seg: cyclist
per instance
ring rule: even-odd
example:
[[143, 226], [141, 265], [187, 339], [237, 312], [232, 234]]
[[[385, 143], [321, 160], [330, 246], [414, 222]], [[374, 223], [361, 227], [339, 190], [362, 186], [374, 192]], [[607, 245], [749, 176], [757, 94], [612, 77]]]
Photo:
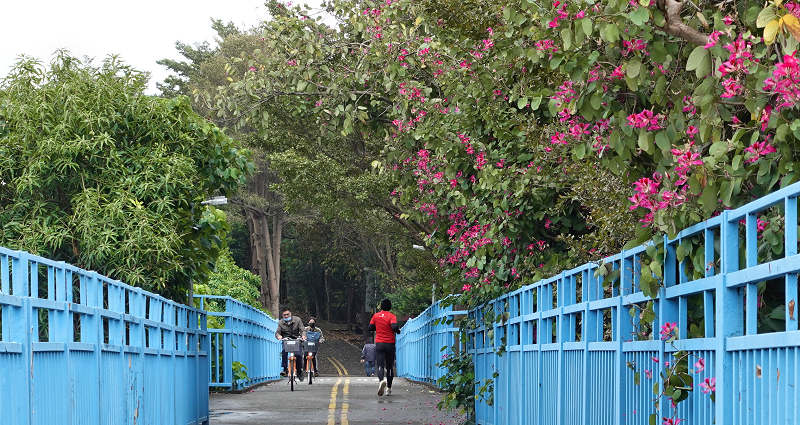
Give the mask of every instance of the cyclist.
[[[313, 342], [324, 343], [325, 341], [321, 328], [316, 327], [316, 319], [313, 317], [311, 317], [308, 322], [308, 326], [305, 327], [306, 336], [307, 340]], [[317, 365], [317, 355], [315, 354], [313, 358], [313, 362], [314, 374], [315, 377], [319, 376]]]
[[369, 331], [375, 331], [375, 337], [377, 368], [378, 377], [380, 381], [378, 391], [378, 396], [383, 396], [385, 391], [390, 396], [394, 372], [394, 365], [396, 353], [395, 344], [395, 334], [400, 333], [400, 329], [395, 315], [391, 312], [392, 304], [389, 299], [383, 299], [380, 305], [381, 311], [373, 315], [369, 325]]
[[[281, 320], [279, 320], [275, 336], [279, 341], [285, 338], [306, 340], [306, 336], [302, 320], [296, 316], [292, 316], [291, 312], [288, 308], [284, 308], [281, 314]], [[287, 376], [287, 353], [282, 350], [281, 355], [281, 365], [282, 369], [281, 376]], [[297, 362], [297, 369], [300, 381], [304, 380], [303, 369], [303, 361], [301, 360]]]

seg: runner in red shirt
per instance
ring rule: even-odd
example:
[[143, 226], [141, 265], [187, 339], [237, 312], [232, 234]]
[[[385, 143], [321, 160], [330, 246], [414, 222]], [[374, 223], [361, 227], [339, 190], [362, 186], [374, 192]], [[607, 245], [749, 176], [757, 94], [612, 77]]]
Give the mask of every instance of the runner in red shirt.
[[399, 327], [396, 316], [390, 312], [392, 305], [390, 299], [384, 299], [381, 303], [381, 311], [375, 314], [370, 321], [369, 330], [375, 332], [375, 337], [377, 368], [377, 374], [380, 381], [377, 395], [381, 396], [385, 393], [390, 396], [394, 372], [394, 365], [396, 353], [395, 340], [395, 334], [400, 333]]

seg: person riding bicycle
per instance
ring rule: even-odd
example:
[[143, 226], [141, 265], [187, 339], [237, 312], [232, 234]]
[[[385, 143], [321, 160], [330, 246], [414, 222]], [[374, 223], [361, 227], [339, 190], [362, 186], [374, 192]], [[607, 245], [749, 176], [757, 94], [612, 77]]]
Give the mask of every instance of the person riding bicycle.
[[378, 392], [378, 396], [383, 396], [385, 391], [390, 396], [394, 372], [394, 366], [396, 354], [395, 341], [396, 343], [395, 335], [401, 332], [395, 315], [391, 312], [392, 304], [389, 299], [383, 299], [380, 305], [381, 311], [374, 314], [370, 322], [368, 330], [375, 332], [375, 339], [377, 363], [377, 374], [380, 381]]
[[[311, 317], [308, 322], [308, 326], [305, 327], [307, 341], [311, 342], [324, 343], [325, 341], [321, 328], [316, 327], [316, 319], [313, 317]], [[317, 358], [316, 353], [313, 358], [313, 362], [314, 374], [315, 377], [319, 375], [317, 365]]]
[[[281, 320], [279, 320], [275, 336], [279, 341], [285, 338], [306, 340], [306, 336], [305, 329], [301, 319], [296, 316], [292, 316], [291, 312], [288, 308], [284, 308], [281, 314]], [[281, 376], [287, 376], [287, 371], [288, 357], [286, 352], [282, 350], [281, 355], [281, 365], [282, 369]], [[301, 357], [297, 362], [298, 373], [300, 380], [303, 380], [303, 362]]]

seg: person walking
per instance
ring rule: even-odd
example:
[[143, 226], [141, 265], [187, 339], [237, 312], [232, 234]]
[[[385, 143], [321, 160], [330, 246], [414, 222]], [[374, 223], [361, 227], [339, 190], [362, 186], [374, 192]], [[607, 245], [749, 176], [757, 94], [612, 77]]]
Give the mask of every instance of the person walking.
[[376, 350], [376, 347], [374, 343], [366, 343], [362, 349], [361, 358], [360, 362], [364, 364], [366, 377], [370, 377], [373, 376], [375, 372]]
[[[320, 327], [316, 327], [316, 319], [313, 317], [311, 317], [308, 322], [308, 326], [305, 327], [306, 340], [309, 342], [313, 342], [321, 344], [325, 342], [324, 336]], [[314, 374], [315, 377], [319, 376], [317, 365], [317, 358], [318, 352], [314, 354], [312, 361], [313, 362]]]
[[[291, 312], [288, 308], [284, 308], [281, 314], [281, 320], [279, 320], [275, 336], [278, 341], [280, 341], [285, 338], [303, 340], [307, 339], [302, 321], [298, 316], [292, 316]], [[281, 376], [287, 376], [287, 363], [288, 363], [286, 351], [282, 350], [281, 355], [281, 365], [282, 369]], [[304, 377], [303, 372], [303, 363], [302, 357], [297, 363], [299, 379], [302, 381]]]
[[390, 395], [394, 373], [394, 365], [396, 353], [395, 343], [396, 343], [395, 335], [401, 332], [395, 315], [391, 312], [392, 304], [389, 299], [383, 299], [380, 305], [381, 311], [373, 315], [369, 325], [369, 330], [375, 332], [376, 359], [377, 367], [377, 374], [380, 381], [378, 391], [378, 396]]

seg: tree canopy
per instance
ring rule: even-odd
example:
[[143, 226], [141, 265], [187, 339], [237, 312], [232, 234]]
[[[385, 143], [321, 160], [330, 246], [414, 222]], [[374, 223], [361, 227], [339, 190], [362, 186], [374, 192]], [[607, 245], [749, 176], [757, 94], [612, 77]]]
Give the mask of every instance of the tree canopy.
[[48, 68], [30, 59], [21, 59], [0, 86], [0, 244], [92, 269], [124, 282], [175, 297], [183, 296], [190, 279], [205, 281], [223, 243], [227, 226], [223, 213], [199, 204], [210, 196], [235, 190], [252, 169], [249, 153], [215, 126], [193, 112], [188, 98], [163, 99], [144, 95], [146, 76], [112, 57], [95, 66], [60, 52]]

